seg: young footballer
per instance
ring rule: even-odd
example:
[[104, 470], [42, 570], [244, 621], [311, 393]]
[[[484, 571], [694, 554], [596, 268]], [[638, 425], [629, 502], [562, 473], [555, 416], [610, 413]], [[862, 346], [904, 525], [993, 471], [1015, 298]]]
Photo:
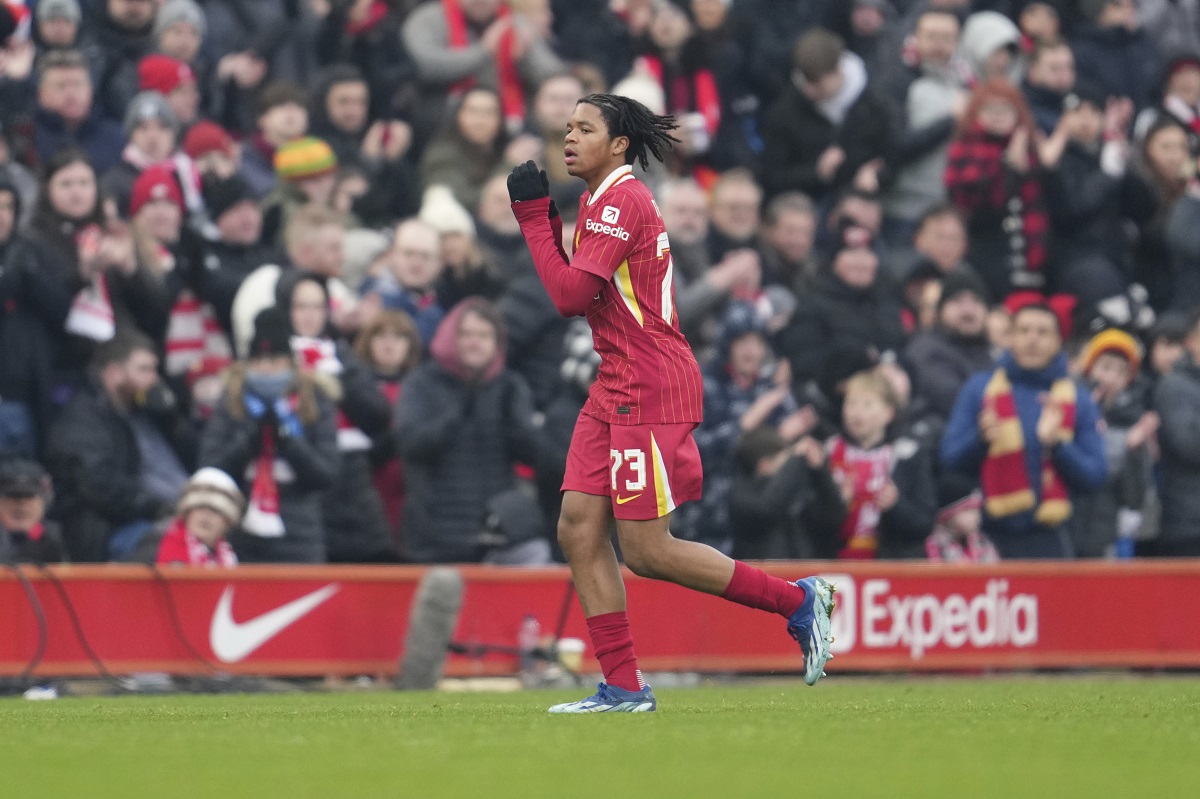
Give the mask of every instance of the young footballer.
[[581, 198], [572, 258], [562, 248], [562, 222], [549, 196], [547, 175], [531, 161], [514, 168], [508, 180], [510, 200], [542, 281], [562, 316], [586, 315], [602, 365], [576, 425], [567, 460], [558, 538], [568, 560], [604, 679], [594, 696], [550, 708], [552, 713], [639, 712], [656, 710], [655, 694], [640, 676], [626, 612], [625, 589], [608, 533], [614, 516], [626, 565], [637, 575], [665, 580], [786, 617], [788, 633], [801, 645], [808, 685], [817, 682], [829, 657], [833, 586], [814, 576], [791, 583], [729, 558], [711, 547], [671, 537], [667, 517], [679, 504], [700, 498], [703, 471], [692, 432], [702, 417], [702, 384], [698, 366], [680, 330], [675, 312], [670, 244], [651, 192], [631, 174], [635, 161], [646, 169], [650, 156], [661, 161], [673, 139], [674, 118], [655, 115], [638, 102], [615, 95], [591, 94], [578, 102], [568, 122], [564, 150], [567, 172], [586, 181], [587, 193]]

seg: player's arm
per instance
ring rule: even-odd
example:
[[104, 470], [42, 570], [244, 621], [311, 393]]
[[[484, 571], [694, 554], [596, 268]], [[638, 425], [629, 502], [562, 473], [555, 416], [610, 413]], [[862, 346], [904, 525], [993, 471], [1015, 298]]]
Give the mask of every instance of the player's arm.
[[592, 300], [604, 288], [605, 278], [584, 270], [573, 268], [562, 246], [562, 222], [557, 210], [548, 195], [548, 186], [532, 161], [514, 168], [509, 177], [508, 184], [512, 208], [531, 253], [540, 278], [559, 313], [566, 318], [583, 314]]

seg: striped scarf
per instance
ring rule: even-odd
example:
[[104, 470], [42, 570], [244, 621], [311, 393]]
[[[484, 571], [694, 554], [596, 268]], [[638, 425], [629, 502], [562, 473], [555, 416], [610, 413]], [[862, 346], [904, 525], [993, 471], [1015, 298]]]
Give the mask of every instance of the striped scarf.
[[868, 450], [857, 447], [839, 435], [830, 441], [828, 465], [835, 482], [853, 481], [853, 494], [848, 504], [847, 513], [840, 527], [838, 559], [874, 559], [877, 555], [879, 539], [879, 526], [882, 514], [877, 497], [890, 478], [894, 465], [894, 449], [890, 444]]
[[[982, 466], [981, 483], [987, 513], [994, 518], [1001, 518], [1035, 509], [1034, 518], [1038, 523], [1048, 526], [1057, 526], [1071, 516], [1072, 508], [1065, 484], [1054, 465], [1048, 450], [1043, 449], [1041, 465], [1041, 502], [1037, 505], [1035, 493], [1030, 485], [1025, 462], [1025, 440], [1010, 381], [1005, 369], [997, 369], [989, 381], [984, 392], [984, 409], [993, 411], [1000, 425]], [[1073, 440], [1076, 415], [1076, 385], [1070, 378], [1060, 378], [1052, 384], [1048, 399], [1062, 408], [1062, 439], [1067, 441]]]

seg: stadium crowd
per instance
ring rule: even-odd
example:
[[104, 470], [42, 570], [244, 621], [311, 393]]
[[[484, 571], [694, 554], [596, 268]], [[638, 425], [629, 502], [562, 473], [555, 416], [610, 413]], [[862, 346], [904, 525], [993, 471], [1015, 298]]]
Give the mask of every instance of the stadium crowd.
[[654, 190], [670, 236], [678, 318], [705, 372], [705, 420], [694, 433], [705, 465], [704, 499], [675, 513], [673, 531], [743, 558], [918, 558], [968, 562], [1008, 558], [1200, 554], [1200, 0], [27, 0], [2, 0], [0, 13], [0, 561], [321, 562], [546, 562], [556, 557], [554, 530], [567, 445], [598, 363], [584, 319], [561, 319], [541, 285], [509, 204], [505, 175], [530, 158], [547, 170], [569, 243], [583, 183], [565, 173], [561, 138], [575, 102], [589, 92], [616, 91], [678, 118], [678, 142], [667, 163], [638, 174]]

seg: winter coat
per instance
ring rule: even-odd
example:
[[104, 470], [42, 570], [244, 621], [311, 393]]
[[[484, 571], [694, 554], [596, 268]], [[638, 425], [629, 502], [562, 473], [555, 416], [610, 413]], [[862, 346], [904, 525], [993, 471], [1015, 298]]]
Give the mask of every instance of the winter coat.
[[[103, 115], [113, 120], [123, 120], [126, 109], [139, 89], [138, 63], [144, 57], [154, 51], [155, 45], [151, 24], [140, 30], [132, 31], [119, 25], [108, 13], [104, 5], [96, 4], [98, 8], [93, 17], [80, 25], [80, 48], [88, 59], [92, 82], [95, 92], [95, 103]], [[105, 171], [94, 163], [99, 173]]]
[[484, 552], [476, 542], [483, 529], [488, 499], [515, 486], [514, 466], [519, 462], [533, 464], [539, 458], [529, 389], [519, 376], [504, 368], [503, 350], [481, 378], [473, 381], [457, 376], [461, 369], [454, 347], [458, 322], [464, 306], [460, 305], [444, 320], [435, 339], [432, 358], [415, 369], [404, 381], [395, 429], [397, 444], [404, 466], [407, 489], [403, 524], [408, 557], [417, 562], [480, 562]]
[[963, 339], [940, 327], [917, 334], [905, 349], [904, 360], [910, 366], [914, 379], [914, 395], [927, 401], [931, 410], [944, 420], [950, 416], [962, 387], [973, 374], [989, 369], [993, 362], [988, 341], [983, 337], [973, 340]]
[[[1058, 443], [1049, 456], [1072, 497], [1096, 490], [1102, 485], [1108, 474], [1103, 440], [1100, 431], [1100, 413], [1085, 386], [1078, 384], [1076, 394], [1076, 419], [1073, 441]], [[1067, 357], [1061, 353], [1046, 367], [1037, 371], [1020, 369], [1010, 353], [1004, 353], [997, 364], [1007, 372], [1025, 444], [1024, 453], [1027, 479], [1038, 504], [1041, 500], [1041, 467], [1043, 452], [1036, 430], [1044, 396], [1055, 381], [1067, 375]], [[980, 435], [979, 418], [983, 408], [984, 391], [994, 372], [986, 371], [975, 375], [966, 383], [951, 414], [941, 443], [940, 454], [942, 466], [974, 478], [979, 476], [989, 448]], [[983, 528], [997, 546], [1003, 558], [1024, 557], [1065, 557], [1070, 554], [1063, 530], [1044, 527], [1035, 522], [1032, 510], [1000, 518], [988, 516], [985, 509]]]
[[425, 150], [420, 163], [420, 178], [425, 186], [444, 185], [450, 188], [455, 200], [472, 213], [478, 209], [483, 186], [503, 164], [502, 144], [498, 143], [490, 148], [485, 148], [467, 141], [453, 128], [448, 128], [432, 140]]
[[[860, 77], [859, 95], [850, 105], [842, 121], [836, 124], [795, 86], [789, 86], [768, 110], [763, 123], [764, 157], [763, 185], [769, 195], [798, 190], [820, 201], [850, 184], [859, 168], [874, 158], [889, 158], [892, 146], [891, 106], [866, 85], [864, 72]], [[816, 167], [820, 155], [832, 145], [840, 146], [847, 155], [828, 184], [818, 177]], [[857, 70], [862, 70], [861, 60], [850, 54], [843, 56], [843, 70], [847, 72], [848, 91], [853, 90], [849, 76], [854, 67], [847, 67], [847, 63], [857, 63]]]
[[950, 146], [944, 178], [950, 201], [966, 217], [970, 244], [968, 259], [987, 283], [993, 298], [1005, 298], [1012, 290], [1027, 289], [1041, 290], [1053, 275], [1048, 275], [1047, 249], [1050, 226], [1042, 185], [1045, 176], [1032, 142], [1029, 149], [1030, 168], [1024, 173], [1019, 173], [1009, 166], [1004, 156], [1009, 142], [974, 127], [955, 138]]
[[[370, 448], [358, 449], [345, 445], [345, 429], [339, 429], [339, 448], [341, 452], [341, 466], [334, 484], [326, 493], [322, 506], [329, 560], [333, 562], [370, 562], [392, 558], [389, 528], [382, 501], [374, 487]], [[337, 407], [346, 424], [353, 425], [371, 441], [386, 438], [392, 423], [392, 406], [377, 386], [374, 377], [348, 345], [338, 342], [337, 355], [343, 369], [338, 377], [343, 392]]]
[[[408, 9], [393, 7], [400, 4], [390, 4], [385, 15], [377, 21], [365, 27], [352, 26], [349, 17], [352, 3], [334, 3], [317, 30], [315, 45], [316, 56], [322, 65], [348, 63], [358, 67], [367, 82], [372, 106], [372, 118], [389, 118], [399, 110], [398, 105], [404, 101], [403, 88], [412, 84], [416, 76], [416, 67], [400, 40], [403, 22]], [[323, 101], [328, 87], [313, 93]], [[318, 109], [325, 110], [322, 101]], [[343, 155], [339, 152], [339, 162]]]
[[1141, 29], [1130, 31], [1122, 27], [1105, 28], [1086, 24], [1077, 30], [1071, 41], [1072, 50], [1074, 54], [1077, 74], [1089, 76], [1109, 96], [1130, 98], [1139, 110], [1154, 102], [1154, 93], [1159, 85], [1161, 70], [1161, 58], [1156, 43]]
[[559, 314], [537, 274], [530, 272], [511, 281], [497, 304], [505, 319], [508, 335], [507, 363], [511, 369], [523, 378], [531, 390], [536, 408], [543, 408], [553, 397], [561, 385], [561, 369], [563, 357], [563, 338], [571, 322]]
[[82, 150], [98, 175], [102, 175], [119, 161], [125, 145], [125, 136], [120, 124], [101, 116], [94, 109], [91, 116], [74, 129], [69, 129], [63, 119], [55, 113], [40, 108], [35, 112], [34, 127], [34, 145], [38, 161], [44, 164], [60, 151], [72, 147]]
[[[326, 499], [324, 492], [335, 483], [340, 466], [333, 401], [338, 389], [329, 382], [299, 373], [295, 382], [302, 405], [310, 405], [307, 413], [301, 407], [299, 415], [305, 434], [276, 438], [276, 468], [279, 508], [285, 532], [282, 537], [270, 538], [237, 532], [230, 539], [240, 562], [323, 563], [327, 560], [322, 504]], [[199, 467], [213, 466], [234, 477], [246, 497], [252, 497], [251, 470], [259, 454], [262, 440], [260, 422], [248, 417], [245, 411], [244, 369], [236, 366], [228, 377], [224, 401], [218, 404], [203, 433], [200, 450]], [[294, 479], [282, 479], [280, 461], [286, 464]]]
[[1162, 454], [1160, 491], [1162, 510], [1160, 540], [1169, 543], [1200, 541], [1200, 368], [1192, 356], [1185, 354], [1172, 372], [1160, 379], [1154, 395], [1154, 409], [1162, 417], [1158, 436]]
[[815, 531], [827, 529], [836, 523], [835, 519], [816, 518], [819, 511], [838, 507], [840, 497], [828, 471], [824, 469], [811, 469], [803, 458], [794, 456], [786, 461], [775, 474], [768, 476], [737, 474], [728, 495], [728, 522], [732, 543], [731, 556], [739, 560], [785, 559], [790, 560], [806, 560], [821, 557], [821, 552], [814, 537]]
[[67, 562], [67, 553], [62, 536], [61, 529], [56, 522], [44, 522], [42, 528], [36, 538], [24, 532], [11, 532], [0, 526], [0, 564], [8, 565], [23, 564], [41, 564]]
[[[55, 512], [62, 520], [67, 549], [73, 561], [96, 562], [108, 560], [108, 538], [117, 528], [135, 521], [154, 521], [171, 513], [174, 505], [151, 493], [142, 481], [142, 457], [129, 413], [117, 410], [104, 393], [94, 390], [79, 393], [64, 410], [50, 432], [47, 461], [58, 496]], [[187, 423], [173, 413], [153, 420], [181, 460], [189, 446], [185, 440]]]
[[1147, 384], [1137, 379], [1133, 384], [1118, 395], [1108, 407], [1101, 409], [1105, 424], [1103, 434], [1108, 472], [1104, 486], [1098, 491], [1079, 497], [1070, 524], [1074, 555], [1081, 558], [1111, 557], [1119, 532], [1120, 511], [1131, 511], [1143, 515], [1151, 492], [1153, 461], [1149, 446], [1145, 444], [1132, 450], [1126, 444], [1129, 431], [1147, 409]]
[[796, 387], [802, 385], [805, 380], [816, 377], [834, 345], [872, 347], [881, 353], [888, 351], [898, 352], [905, 344], [899, 301], [882, 278], [878, 278], [870, 288], [853, 289], [827, 270], [816, 279], [810, 292], [797, 298], [799, 303], [789, 323], [778, 335], [777, 352], [790, 361]]
[[1177, 202], [1167, 218], [1166, 231], [1166, 243], [1170, 253], [1170, 307], [1189, 311], [1200, 304], [1200, 197], [1193, 193], [1185, 196]]
[[903, 117], [905, 129], [895, 147], [895, 180], [887, 196], [886, 209], [889, 215], [901, 219], [915, 221], [932, 206], [944, 200], [946, 192], [943, 180], [948, 146], [954, 132], [954, 105], [964, 92], [961, 79], [953, 71], [929, 69], [909, 87]]
[[1039, 130], [1046, 136], [1050, 136], [1056, 128], [1063, 113], [1063, 106], [1066, 95], [1050, 89], [1025, 82], [1021, 88]]
[[228, 333], [233, 333], [232, 312], [234, 300], [242, 284], [249, 275], [261, 266], [277, 260], [276, 255], [270, 248], [258, 244], [246, 246], [229, 244], [223, 241], [207, 242], [200, 257], [202, 267], [198, 279], [200, 298], [212, 306], [223, 329]]

